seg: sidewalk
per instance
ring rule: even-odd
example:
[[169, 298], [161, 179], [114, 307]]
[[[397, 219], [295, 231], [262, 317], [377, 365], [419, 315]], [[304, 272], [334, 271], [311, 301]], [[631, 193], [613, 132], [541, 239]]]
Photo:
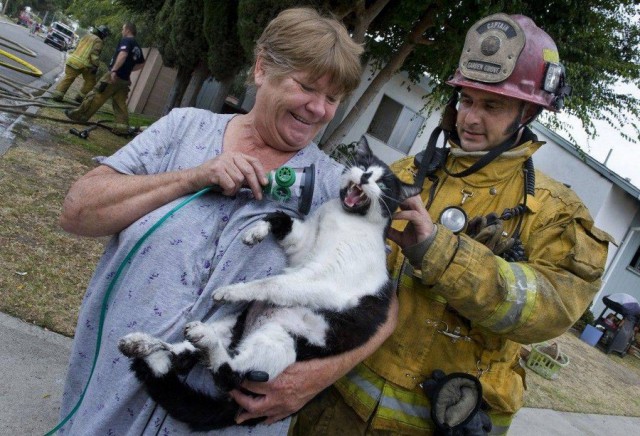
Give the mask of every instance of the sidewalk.
[[[69, 338], [40, 328], [4, 314], [0, 312], [0, 388], [0, 435], [43, 435], [57, 424], [59, 405], [71, 343]], [[637, 434], [640, 424], [640, 418], [634, 418], [559, 412], [545, 409], [522, 409], [511, 426], [510, 436], [548, 435], [577, 436], [594, 435], [604, 435], [617, 436]]]

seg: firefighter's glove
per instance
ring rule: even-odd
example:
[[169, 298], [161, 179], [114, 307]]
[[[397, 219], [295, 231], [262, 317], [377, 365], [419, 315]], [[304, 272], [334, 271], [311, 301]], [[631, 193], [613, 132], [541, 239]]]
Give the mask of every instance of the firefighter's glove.
[[475, 377], [465, 373], [454, 373], [447, 375], [442, 370], [434, 370], [431, 378], [426, 380], [420, 385], [431, 402], [431, 417], [436, 427], [435, 435], [471, 435], [475, 436], [486, 435], [491, 429], [491, 422], [487, 414], [481, 409], [482, 401], [482, 388], [479, 380]]
[[485, 216], [479, 216], [470, 220], [467, 226], [466, 233], [475, 240], [487, 246], [494, 254], [499, 256], [512, 247], [516, 241], [512, 238], [507, 238], [503, 236], [503, 221], [495, 213], [491, 213]]

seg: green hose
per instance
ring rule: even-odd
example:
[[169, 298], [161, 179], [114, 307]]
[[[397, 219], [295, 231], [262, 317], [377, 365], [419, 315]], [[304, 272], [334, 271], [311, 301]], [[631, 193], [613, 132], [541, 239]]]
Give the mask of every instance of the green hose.
[[93, 375], [100, 349], [104, 322], [107, 309], [107, 303], [118, 279], [129, 261], [137, 252], [146, 239], [172, 215], [188, 203], [214, 188], [215, 187], [207, 187], [197, 192], [186, 199], [172, 209], [153, 225], [138, 241], [132, 248], [121, 263], [110, 283], [105, 293], [102, 304], [97, 334], [96, 349], [88, 380], [76, 404], [69, 414], [64, 419], [44, 436], [52, 435], [65, 425], [78, 410], [83, 400]]

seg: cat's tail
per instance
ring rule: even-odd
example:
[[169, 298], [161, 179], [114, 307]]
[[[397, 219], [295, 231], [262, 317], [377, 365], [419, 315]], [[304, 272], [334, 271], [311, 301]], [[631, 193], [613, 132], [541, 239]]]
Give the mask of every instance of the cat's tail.
[[[137, 377], [144, 385], [151, 398], [167, 411], [175, 419], [185, 422], [195, 431], [205, 431], [227, 427], [235, 424], [235, 418], [239, 411], [239, 406], [231, 397], [225, 394], [218, 398], [212, 397], [196, 390], [181, 380], [173, 369], [163, 376], [156, 376], [144, 359], [136, 358], [132, 360], [131, 368]], [[246, 424], [255, 425], [256, 421]]]

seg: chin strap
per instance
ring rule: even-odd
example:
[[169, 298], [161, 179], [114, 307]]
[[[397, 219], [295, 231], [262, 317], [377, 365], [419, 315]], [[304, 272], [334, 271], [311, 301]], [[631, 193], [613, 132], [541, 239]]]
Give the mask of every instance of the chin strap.
[[[438, 126], [432, 132], [424, 150], [415, 156], [414, 162], [419, 169], [414, 180], [415, 185], [422, 187], [425, 179], [443, 165], [446, 159], [449, 150], [447, 144], [452, 134], [455, 134], [455, 126], [457, 114], [456, 106], [458, 101], [458, 93], [456, 90], [452, 95], [447, 102]], [[444, 133], [443, 143], [443, 147], [437, 147], [438, 137]]]
[[[441, 167], [450, 176], [458, 178], [465, 177], [478, 171], [493, 161], [496, 157], [521, 143], [538, 140], [528, 126], [544, 108], [539, 107], [538, 112], [518, 128], [505, 141], [489, 151], [467, 169], [457, 173], [452, 173], [443, 166], [449, 151], [448, 145], [449, 139], [459, 143], [456, 128], [458, 94], [460, 90], [456, 89], [446, 104], [442, 117], [438, 126], [432, 131], [425, 150], [417, 154], [414, 161], [419, 170], [415, 178], [415, 184], [421, 187], [425, 179]], [[437, 147], [438, 138], [443, 134], [443, 147]]]
[[445, 167], [442, 169], [450, 176], [460, 178], [465, 177], [474, 173], [483, 168], [504, 152], [507, 151], [517, 145], [520, 131], [522, 131], [522, 142], [526, 142], [526, 138], [530, 134], [535, 137], [535, 136], [526, 125], [522, 125], [509, 137], [505, 141], [496, 147], [491, 149], [467, 169], [457, 173], [452, 173]]

